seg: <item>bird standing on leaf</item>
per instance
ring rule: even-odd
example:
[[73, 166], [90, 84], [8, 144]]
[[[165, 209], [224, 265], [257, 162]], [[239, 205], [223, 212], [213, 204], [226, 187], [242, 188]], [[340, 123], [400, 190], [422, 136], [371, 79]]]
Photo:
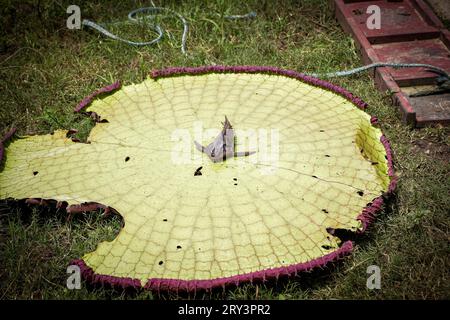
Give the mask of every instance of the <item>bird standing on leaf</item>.
[[219, 162], [224, 161], [228, 158], [235, 157], [248, 156], [256, 152], [255, 151], [235, 152], [235, 137], [234, 130], [231, 124], [225, 115], [225, 122], [221, 124], [223, 124], [223, 128], [221, 132], [215, 139], [212, 143], [205, 147], [200, 144], [196, 141], [193, 142], [198, 150], [207, 154], [210, 159], [215, 163]]

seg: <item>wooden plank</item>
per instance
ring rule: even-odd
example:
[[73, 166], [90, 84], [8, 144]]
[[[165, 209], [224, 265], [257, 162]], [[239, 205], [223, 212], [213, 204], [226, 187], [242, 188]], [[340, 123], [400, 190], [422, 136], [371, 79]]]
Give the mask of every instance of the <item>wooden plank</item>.
[[[350, 33], [356, 42], [364, 63], [381, 62], [414, 63], [422, 63], [434, 65], [450, 72], [450, 34], [429, 7], [423, 0], [392, 0], [388, 1], [378, 0], [332, 0], [336, 17], [346, 32]], [[446, 111], [442, 111], [442, 103], [441, 98], [434, 96], [429, 96], [417, 98], [409, 98], [407, 92], [403, 92], [402, 88], [408, 86], [429, 85], [435, 82], [436, 74], [422, 68], [401, 69], [387, 68], [378, 68], [373, 75], [378, 88], [383, 91], [388, 90], [393, 93], [393, 101], [399, 108], [403, 114], [404, 121], [414, 125], [421, 126], [436, 123], [446, 124], [450, 123], [450, 114]], [[370, 15], [366, 13], [368, 5], [378, 5], [381, 10], [381, 29], [370, 30], [365, 23]], [[448, 95], [442, 95], [442, 99], [449, 99]]]

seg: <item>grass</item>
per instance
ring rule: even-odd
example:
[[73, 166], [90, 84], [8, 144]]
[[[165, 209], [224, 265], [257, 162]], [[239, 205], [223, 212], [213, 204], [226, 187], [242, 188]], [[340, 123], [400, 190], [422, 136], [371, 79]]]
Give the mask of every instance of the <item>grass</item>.
[[[314, 0], [273, 2], [269, 1], [227, 1], [205, 2], [154, 1], [159, 5], [174, 9], [186, 17], [191, 27], [187, 43], [188, 57], [180, 53], [181, 23], [172, 17], [157, 18], [169, 34], [162, 42], [152, 47], [135, 48], [106, 38], [87, 30], [69, 30], [65, 27], [66, 9], [71, 1], [26, 1], [13, 5], [11, 0], [1, 5], [0, 56], [0, 133], [5, 133], [9, 127], [17, 127], [19, 135], [48, 133], [56, 129], [79, 128], [78, 138], [84, 139], [93, 125], [91, 120], [72, 112], [74, 106], [85, 96], [94, 90], [119, 79], [126, 84], [142, 81], [150, 70], [171, 66], [193, 66], [217, 64], [238, 65], [268, 65], [308, 72], [319, 72], [341, 70], [361, 65], [353, 40], [343, 32], [334, 18], [327, 1]], [[449, 204], [449, 129], [440, 127], [414, 130], [401, 123], [399, 112], [391, 103], [388, 95], [377, 91], [371, 78], [366, 73], [348, 78], [331, 81], [350, 90], [370, 104], [369, 112], [381, 119], [383, 131], [390, 140], [394, 151], [396, 169], [400, 179], [396, 195], [366, 234], [356, 239], [356, 249], [351, 256], [322, 270], [265, 284], [251, 285], [187, 296], [191, 298], [257, 299], [446, 299], [450, 298], [450, 221], [448, 213]], [[64, 211], [3, 203], [0, 208], [0, 299], [126, 299], [177, 298], [177, 294], [155, 295], [150, 292], [122, 292], [106, 288], [94, 288], [84, 285], [81, 290], [69, 290], [65, 287], [67, 262], [95, 248], [98, 242], [113, 239], [120, 229], [120, 217], [103, 218], [94, 213], [79, 216], [67, 222]], [[129, 10], [148, 5], [143, 0], [129, 4], [113, 1], [98, 3], [78, 1], [83, 17], [102, 22], [123, 20]], [[366, 285], [366, 268], [373, 264], [380, 266], [382, 275], [381, 290], [367, 290]], [[151, 35], [143, 28], [132, 29], [125, 26], [118, 31], [125, 36], [142, 40]], [[259, 16], [254, 20], [226, 21], [223, 15], [245, 13], [255, 9]]]

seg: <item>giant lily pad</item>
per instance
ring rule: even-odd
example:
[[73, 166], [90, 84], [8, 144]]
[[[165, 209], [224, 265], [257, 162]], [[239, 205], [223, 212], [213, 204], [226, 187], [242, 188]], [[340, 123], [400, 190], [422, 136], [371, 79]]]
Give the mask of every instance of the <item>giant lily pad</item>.
[[[113, 241], [100, 243], [96, 250], [73, 262], [81, 267], [85, 277], [91, 281], [160, 289], [183, 289], [192, 290], [292, 274], [324, 264], [350, 251], [353, 245], [350, 241], [342, 242], [333, 231], [339, 228], [361, 233], [383, 202], [382, 194], [391, 192], [395, 184], [389, 146], [373, 118], [363, 111], [366, 104], [348, 92], [329, 83], [294, 72], [264, 67], [205, 67], [158, 70], [142, 83], [121, 87], [117, 84], [103, 89], [85, 99], [76, 110], [97, 115], [98, 122], [89, 135], [87, 143], [73, 142], [61, 129], [52, 134], [19, 138], [8, 146], [3, 170], [0, 174], [0, 199], [51, 199], [67, 204], [69, 212], [84, 210], [97, 206], [114, 209], [124, 218], [125, 226]], [[233, 150], [241, 155], [215, 161], [205, 151], [229, 119], [227, 126], [234, 129]], [[263, 133], [268, 137], [265, 144], [247, 144], [252, 135], [244, 139], [244, 132]], [[115, 91], [106, 96], [94, 97], [97, 93]], [[207, 129], [214, 134], [198, 136]]]

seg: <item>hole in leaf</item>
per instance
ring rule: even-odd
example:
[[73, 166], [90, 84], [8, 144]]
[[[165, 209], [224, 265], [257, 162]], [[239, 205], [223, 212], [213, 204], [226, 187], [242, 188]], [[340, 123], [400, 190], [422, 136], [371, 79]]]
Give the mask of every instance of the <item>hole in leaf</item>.
[[35, 177], [39, 172], [38, 171], [34, 171], [33, 174]]
[[177, 248], [178, 250], [182, 248], [180, 245], [177, 245]]
[[332, 247], [328, 245], [322, 245], [321, 247], [326, 250], [332, 249]]
[[323, 212], [328, 214], [330, 212], [328, 210], [324, 209], [322, 209], [322, 213]]
[[359, 196], [363, 196], [364, 194], [364, 192], [360, 190], [361, 191], [357, 191], [357, 193]]
[[330, 155], [326, 154], [325, 157], [330, 157]]
[[326, 228], [326, 231], [331, 235], [340, 239], [341, 240], [339, 246], [340, 246], [349, 240], [353, 241], [356, 239], [357, 235], [354, 231], [355, 230], [351, 230], [339, 228], [333, 229], [335, 228]]
[[164, 223], [165, 222], [169, 221], [167, 219], [163, 219]]
[[161, 265], [165, 262], [162, 261], [158, 261], [160, 262], [157, 264]]
[[201, 172], [202, 166], [198, 168], [197, 168], [195, 172], [194, 171], [194, 176], [200, 176], [203, 174]]
[[127, 162], [131, 159], [130, 158], [128, 155], [125, 159], [125, 162]]

